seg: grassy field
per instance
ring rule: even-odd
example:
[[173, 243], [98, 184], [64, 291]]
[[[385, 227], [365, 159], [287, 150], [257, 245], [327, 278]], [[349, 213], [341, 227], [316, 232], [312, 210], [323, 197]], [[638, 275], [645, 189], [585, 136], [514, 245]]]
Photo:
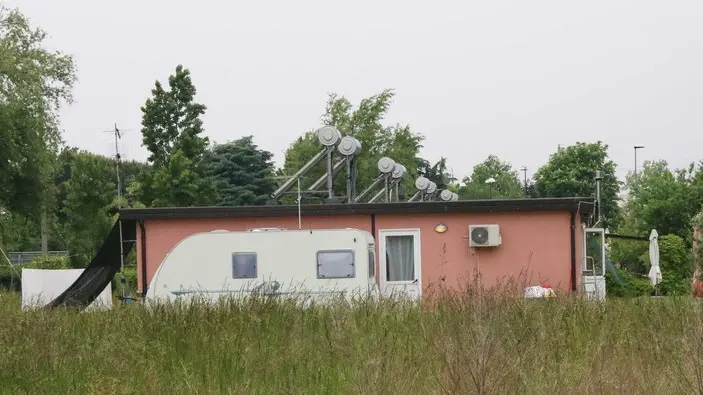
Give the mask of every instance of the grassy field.
[[422, 306], [388, 302], [378, 304], [362, 303], [354, 307], [333, 306], [299, 309], [287, 304], [254, 300], [241, 303], [227, 302], [213, 309], [200, 306], [173, 306], [150, 311], [139, 305], [116, 306], [113, 310], [80, 314], [68, 311], [20, 311], [18, 294], [4, 293], [0, 298], [0, 391], [4, 394], [449, 394], [666, 394], [703, 393], [703, 316], [700, 304], [692, 299], [657, 299], [613, 300], [600, 304], [567, 297], [536, 301], [491, 294], [440, 297], [434, 304]]

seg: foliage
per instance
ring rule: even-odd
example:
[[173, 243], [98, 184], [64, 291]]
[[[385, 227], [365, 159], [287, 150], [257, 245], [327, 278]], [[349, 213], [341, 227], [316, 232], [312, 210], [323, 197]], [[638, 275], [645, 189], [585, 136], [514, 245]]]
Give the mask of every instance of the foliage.
[[693, 254], [694, 270], [697, 269], [697, 275], [703, 270], [703, 209], [692, 219], [692, 225], [694, 229], [694, 237], [692, 241], [692, 250]]
[[0, 308], [0, 346], [4, 353], [0, 366], [8, 394], [83, 393], [135, 394], [140, 393], [245, 394], [253, 393], [418, 394], [613, 394], [625, 391], [662, 395], [696, 393], [695, 374], [703, 368], [699, 355], [703, 323], [700, 304], [688, 299], [607, 300], [603, 304], [560, 297], [548, 300], [515, 299], [502, 296], [470, 297], [448, 296], [431, 306], [386, 301], [376, 304], [364, 301], [350, 307], [339, 304], [301, 309], [286, 303], [253, 299], [238, 303], [226, 300], [213, 308], [195, 303], [149, 309], [139, 305], [117, 305], [112, 311], [77, 314], [65, 309], [20, 311], [18, 296], [3, 293]]
[[195, 102], [196, 89], [193, 84], [189, 70], [178, 64], [175, 71], [168, 79], [169, 91], [164, 90], [162, 84], [157, 80], [149, 98], [141, 109], [143, 115], [142, 122], [143, 143], [150, 152], [148, 160], [156, 166], [164, 166], [168, 164], [170, 155], [179, 150], [183, 151], [183, 156], [191, 161], [197, 162], [205, 152], [209, 141], [208, 137], [200, 136], [204, 132], [200, 116], [205, 114], [206, 106]]
[[437, 190], [447, 189], [457, 181], [455, 177], [448, 171], [447, 162], [447, 158], [441, 156], [440, 160], [433, 164], [428, 160], [420, 158], [418, 168], [418, 176], [422, 176], [433, 182], [437, 185]]
[[640, 275], [635, 275], [630, 270], [621, 268], [616, 268], [612, 270], [606, 270], [605, 274], [607, 295], [608, 298], [617, 297], [624, 297], [628, 298], [646, 296], [652, 295], [653, 291], [651, 284], [648, 278]]
[[671, 170], [666, 161], [649, 162], [648, 160], [637, 175], [630, 175], [627, 179], [627, 187], [629, 191], [629, 196], [625, 205], [626, 209], [626, 220], [636, 234], [647, 235], [652, 229], [656, 229], [660, 234], [675, 234], [683, 238], [690, 246], [692, 230], [691, 218], [700, 210], [703, 202], [696, 194], [695, 174], [695, 168], [692, 164], [688, 169], [681, 169]]
[[0, 186], [0, 206], [25, 215], [40, 216], [41, 207], [50, 207], [52, 190], [49, 181], [52, 171], [52, 158], [61, 140], [58, 124], [57, 110], [62, 102], [72, 102], [71, 91], [76, 78], [73, 58], [58, 51], [49, 51], [43, 47], [47, 34], [40, 29], [32, 27], [26, 17], [16, 10], [11, 10], [0, 5]]
[[114, 162], [106, 157], [85, 152], [76, 152], [72, 158], [70, 167], [69, 178], [63, 183], [62, 188], [65, 192], [65, 198], [62, 203], [63, 225], [63, 235], [66, 241], [74, 266], [83, 267], [88, 264], [103, 242], [113, 223], [112, 218], [108, 215], [108, 211], [116, 199], [116, 180], [114, 174]]
[[690, 294], [690, 281], [692, 273], [691, 256], [690, 251], [681, 237], [671, 234], [659, 237], [660, 263], [662, 274], [662, 281], [660, 285], [661, 294], [666, 295], [685, 295]]
[[548, 162], [537, 170], [534, 176], [537, 194], [542, 197], [584, 197], [595, 196], [596, 187], [595, 173], [599, 169], [602, 173], [601, 192], [602, 210], [604, 227], [616, 227], [619, 217], [618, 195], [621, 183], [615, 175], [616, 165], [608, 156], [608, 145], [599, 141], [595, 143], [578, 142], [574, 145], [562, 149], [551, 155]]
[[[405, 190], [414, 190], [414, 181], [418, 175], [417, 165], [422, 163], [418, 155], [423, 137], [412, 132], [409, 125], [384, 126], [381, 122], [389, 110], [394, 94], [393, 90], [385, 90], [378, 94], [362, 99], [356, 109], [347, 98], [333, 94], [329, 95], [325, 112], [321, 119], [323, 124], [334, 126], [344, 135], [353, 136], [361, 142], [363, 150], [357, 160], [357, 181], [356, 188], [358, 193], [370, 185], [379, 174], [376, 161], [385, 155], [406, 167], [407, 172], [402, 184]], [[278, 173], [279, 177], [291, 176], [322, 149], [314, 131], [308, 131], [293, 142], [286, 152], [284, 166]], [[326, 172], [326, 163], [321, 163], [313, 168], [301, 181], [302, 188], [306, 188]], [[346, 179], [336, 178], [334, 186], [335, 195], [343, 197], [346, 193]]]
[[151, 171], [142, 173], [129, 187], [128, 194], [135, 197], [140, 202], [147, 206], [160, 207], [174, 207], [203, 206], [210, 205], [217, 200], [217, 191], [213, 181], [210, 177], [204, 176], [204, 171], [202, 171], [179, 149], [171, 155], [167, 165], [154, 167]]
[[192, 82], [189, 70], [178, 64], [174, 75], [169, 76], [168, 83], [170, 88], [167, 92], [157, 80], [151, 96], [142, 108], [142, 129], [143, 143], [151, 153], [148, 160], [153, 166], [150, 170], [139, 173], [130, 187], [131, 197], [147, 206], [177, 206], [210, 205], [216, 201], [217, 195], [212, 179], [205, 176], [205, 168], [200, 164], [209, 144], [209, 138], [200, 135], [204, 132], [200, 116], [205, 113], [206, 106], [195, 102], [196, 89]]
[[67, 269], [71, 268], [68, 257], [62, 256], [58, 256], [47, 255], [43, 256], [40, 256], [34, 259], [30, 264], [24, 267], [32, 269], [55, 270]]
[[271, 152], [260, 149], [253, 141], [253, 136], [246, 136], [239, 139], [223, 144], [216, 145], [206, 153], [203, 164], [208, 175], [214, 179], [217, 185], [219, 198], [218, 205], [226, 206], [264, 205], [275, 189], [274, 168], [272, 161], [273, 156]]
[[[462, 186], [458, 190], [458, 194], [462, 200], [476, 199], [499, 198], [507, 199], [524, 197], [525, 191], [524, 185], [519, 181], [519, 174], [517, 170], [513, 169], [510, 163], [502, 161], [495, 155], [489, 155], [484, 161], [476, 165], [473, 170], [471, 176], [464, 178]], [[490, 178], [494, 178], [496, 182], [492, 185], [488, 185], [484, 182]]]

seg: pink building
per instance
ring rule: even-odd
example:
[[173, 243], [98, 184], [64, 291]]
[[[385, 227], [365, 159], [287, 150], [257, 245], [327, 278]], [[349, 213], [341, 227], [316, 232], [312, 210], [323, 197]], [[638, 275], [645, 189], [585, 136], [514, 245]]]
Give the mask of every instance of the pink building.
[[[550, 198], [544, 199], [494, 200], [439, 202], [420, 202], [302, 205], [300, 223], [303, 229], [355, 228], [371, 232], [376, 242], [376, 271], [380, 289], [400, 283], [413, 285], [419, 298], [434, 285], [441, 284], [450, 288], [459, 288], [474, 280], [475, 273], [479, 273], [483, 285], [489, 287], [505, 280], [521, 281], [528, 285], [538, 285], [547, 282], [558, 291], [577, 291], [580, 283], [583, 259], [583, 223], [593, 209], [593, 200], [584, 198]], [[157, 269], [171, 249], [184, 238], [195, 233], [216, 230], [243, 231], [254, 228], [274, 228], [299, 229], [298, 206], [253, 206], [249, 207], [213, 207], [122, 209], [121, 216], [126, 224], [133, 223], [136, 228], [137, 240], [136, 246], [139, 289], [143, 292]], [[480, 247], [482, 241], [498, 245]]]

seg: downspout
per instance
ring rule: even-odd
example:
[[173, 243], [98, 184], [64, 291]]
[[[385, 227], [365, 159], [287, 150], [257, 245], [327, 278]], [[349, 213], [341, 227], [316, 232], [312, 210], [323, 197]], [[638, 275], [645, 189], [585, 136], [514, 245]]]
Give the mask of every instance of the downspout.
[[576, 245], [576, 227], [575, 220], [576, 214], [572, 211], [570, 214], [570, 241], [571, 263], [571, 291], [576, 293], [577, 289], [576, 283], [577, 273]]
[[143, 221], [139, 221], [139, 223], [141, 234], [141, 270], [142, 276], [141, 274], [142, 280], [142, 297], [146, 298], [147, 286], [147, 265], [146, 242], [146, 232], [145, 227]]

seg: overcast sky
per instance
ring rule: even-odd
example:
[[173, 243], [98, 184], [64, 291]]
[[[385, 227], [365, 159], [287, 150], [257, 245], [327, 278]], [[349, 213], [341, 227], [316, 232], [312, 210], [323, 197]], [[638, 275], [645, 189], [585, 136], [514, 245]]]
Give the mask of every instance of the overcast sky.
[[207, 136], [219, 143], [249, 134], [281, 164], [285, 148], [302, 132], [319, 126], [328, 92], [346, 95], [353, 102], [392, 87], [397, 95], [386, 122], [406, 124], [427, 137], [421, 155], [435, 161], [444, 155], [459, 179], [491, 153], [519, 167], [524, 164], [532, 171], [545, 162], [557, 146], [601, 139], [608, 144], [621, 176], [634, 167], [633, 145], [645, 145], [637, 157], [641, 160], [665, 159], [678, 168], [703, 157], [703, 1], [606, 0], [598, 1], [475, 1], [356, 0], [351, 2], [323, 0], [222, 1], [142, 0], [101, 1], [79, 0], [16, 0], [3, 3], [17, 8], [50, 34], [49, 46], [75, 56], [80, 80], [75, 89], [75, 104], [61, 111], [66, 142], [97, 153], [112, 154], [110, 135], [100, 132], [117, 123], [125, 132], [123, 145], [129, 159], [146, 159], [140, 136], [140, 108], [157, 78], [164, 82], [179, 63], [191, 70], [200, 101], [209, 107], [204, 119]]

